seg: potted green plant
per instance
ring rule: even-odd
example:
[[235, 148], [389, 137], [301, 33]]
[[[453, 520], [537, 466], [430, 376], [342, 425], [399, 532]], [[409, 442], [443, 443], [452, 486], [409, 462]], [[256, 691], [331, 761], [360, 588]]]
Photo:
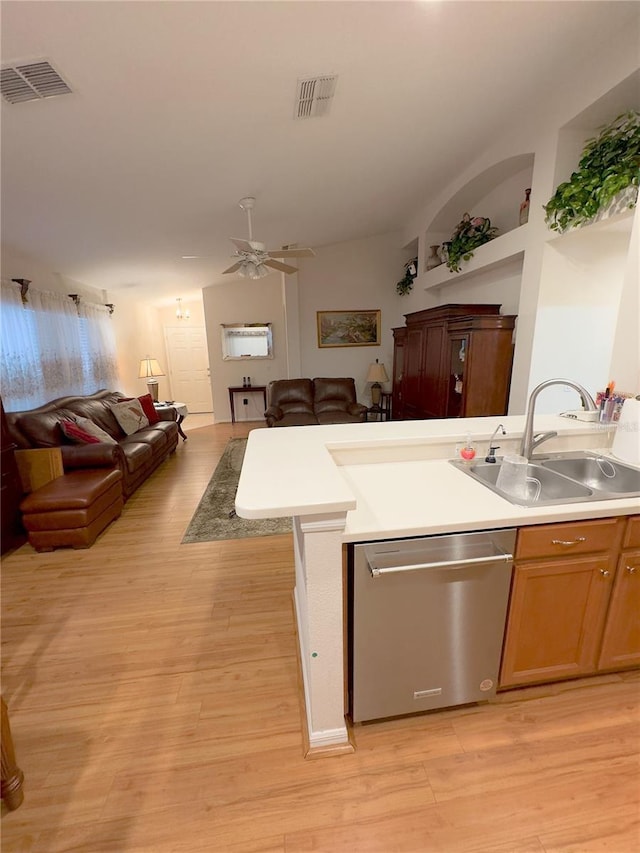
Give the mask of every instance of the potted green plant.
[[551, 229], [561, 233], [572, 227], [583, 225], [592, 220], [601, 210], [606, 209], [623, 191], [629, 191], [629, 195], [625, 197], [625, 207], [632, 208], [636, 205], [640, 173], [640, 114], [634, 110], [620, 115], [602, 129], [598, 136], [588, 140], [583, 150], [577, 169], [568, 181], [559, 184], [553, 196], [545, 206], [546, 221]]
[[417, 267], [418, 259], [417, 257], [410, 260], [404, 265], [405, 273], [403, 278], [397, 282], [396, 287], [397, 293], [400, 295], [407, 295], [412, 289], [414, 280], [417, 274]]
[[446, 257], [446, 264], [452, 272], [459, 272], [461, 268], [460, 261], [468, 261], [473, 255], [475, 249], [497, 236], [498, 229], [492, 226], [489, 219], [485, 217], [471, 217], [469, 213], [465, 213], [462, 219], [455, 229], [450, 240], [443, 244]]

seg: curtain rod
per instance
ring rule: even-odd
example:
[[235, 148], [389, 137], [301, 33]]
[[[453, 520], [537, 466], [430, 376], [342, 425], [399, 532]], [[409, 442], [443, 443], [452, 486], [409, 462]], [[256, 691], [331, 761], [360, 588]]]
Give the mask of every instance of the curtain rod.
[[21, 296], [23, 304], [26, 304], [28, 301], [27, 295], [29, 287], [32, 281], [25, 279], [13, 278], [12, 281], [20, 286], [21, 292]]
[[[116, 306], [112, 303], [96, 303], [90, 302], [90, 304], [106, 307], [108, 310], [109, 316], [113, 314]], [[82, 298], [80, 294], [67, 294], [67, 296], [73, 300], [78, 309]]]
[[[11, 281], [20, 287], [21, 298], [24, 305], [27, 305], [29, 301], [28, 296], [29, 287], [32, 282], [31, 280], [20, 278], [12, 278]], [[113, 315], [115, 308], [114, 303], [102, 303], [89, 301], [90, 304], [107, 308], [109, 315]], [[82, 297], [80, 294], [67, 294], [67, 296], [73, 300], [78, 309]], [[56, 291], [38, 291], [45, 293], [59, 293]]]

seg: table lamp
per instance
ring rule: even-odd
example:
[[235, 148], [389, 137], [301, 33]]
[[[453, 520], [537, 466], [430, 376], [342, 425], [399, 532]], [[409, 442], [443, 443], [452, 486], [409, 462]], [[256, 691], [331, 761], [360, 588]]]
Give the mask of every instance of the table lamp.
[[158, 402], [158, 382], [157, 377], [166, 375], [160, 366], [158, 361], [154, 358], [146, 357], [140, 361], [139, 378], [146, 378], [148, 391], [154, 402]]
[[375, 362], [371, 364], [368, 371], [367, 382], [372, 382], [371, 389], [371, 395], [372, 403], [374, 408], [379, 408], [381, 399], [382, 387], [380, 383], [390, 381], [386, 372], [384, 364], [378, 362], [377, 358]]

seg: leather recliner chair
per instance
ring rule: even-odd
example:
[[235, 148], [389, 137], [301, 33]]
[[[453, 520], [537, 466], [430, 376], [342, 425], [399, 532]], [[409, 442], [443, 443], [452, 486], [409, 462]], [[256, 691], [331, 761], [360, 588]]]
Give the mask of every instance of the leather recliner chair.
[[353, 378], [317, 378], [313, 380], [303, 378], [287, 380], [273, 380], [268, 387], [268, 407], [265, 414], [268, 426], [294, 426], [362, 422], [366, 420], [367, 407], [357, 403], [355, 385]]
[[353, 378], [315, 378], [313, 382], [314, 388], [314, 411], [319, 424], [351, 423], [364, 422], [366, 419], [367, 407], [357, 402], [355, 384]]

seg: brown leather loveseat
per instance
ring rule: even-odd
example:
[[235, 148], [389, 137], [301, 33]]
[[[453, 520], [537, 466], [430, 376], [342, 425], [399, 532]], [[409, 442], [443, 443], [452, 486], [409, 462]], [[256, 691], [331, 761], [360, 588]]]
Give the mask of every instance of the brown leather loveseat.
[[[81, 469], [114, 468], [122, 472], [122, 492], [125, 501], [175, 449], [178, 443], [178, 426], [175, 421], [162, 419], [166, 413], [158, 412], [160, 420], [127, 436], [112, 411], [111, 406], [129, 399], [119, 392], [103, 390], [91, 395], [59, 398], [33, 410], [5, 413], [9, 432], [18, 449], [60, 447], [64, 472]], [[88, 419], [107, 433], [116, 442], [112, 443], [103, 442], [83, 444], [73, 443], [63, 433], [61, 423], [80, 417]]]
[[270, 383], [267, 390], [268, 404], [265, 416], [269, 427], [366, 422], [367, 407], [357, 402], [355, 384], [353, 378], [299, 378], [301, 379], [275, 380]]

